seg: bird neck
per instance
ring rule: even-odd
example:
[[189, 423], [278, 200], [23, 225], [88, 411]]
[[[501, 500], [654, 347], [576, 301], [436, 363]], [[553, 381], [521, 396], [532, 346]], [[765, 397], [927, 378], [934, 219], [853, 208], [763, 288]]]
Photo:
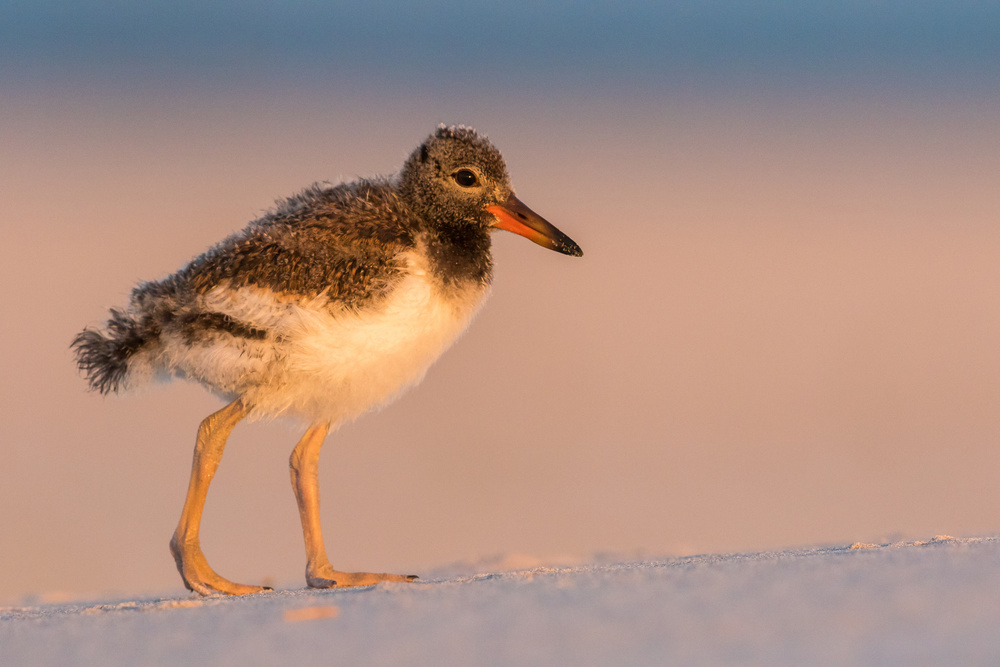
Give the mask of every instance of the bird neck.
[[491, 253], [491, 241], [488, 228], [470, 224], [438, 226], [427, 233], [427, 252], [434, 274], [446, 285], [457, 287], [473, 283], [485, 286], [489, 285], [492, 279], [493, 265]]

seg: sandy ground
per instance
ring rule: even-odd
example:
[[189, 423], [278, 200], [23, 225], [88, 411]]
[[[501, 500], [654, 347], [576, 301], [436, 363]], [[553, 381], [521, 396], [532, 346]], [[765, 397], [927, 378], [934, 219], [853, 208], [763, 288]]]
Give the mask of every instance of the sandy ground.
[[568, 567], [542, 566], [516, 569], [517, 559], [483, 568], [456, 565], [418, 582], [338, 591], [287, 590], [241, 598], [175, 596], [107, 599], [1, 608], [0, 613], [0, 665], [227, 665], [432, 664], [445, 665], [630, 664], [846, 664], [992, 665], [1000, 662], [1000, 537], [957, 539], [943, 536], [922, 542], [847, 545], [744, 554], [713, 555], [636, 561], [596, 562]]

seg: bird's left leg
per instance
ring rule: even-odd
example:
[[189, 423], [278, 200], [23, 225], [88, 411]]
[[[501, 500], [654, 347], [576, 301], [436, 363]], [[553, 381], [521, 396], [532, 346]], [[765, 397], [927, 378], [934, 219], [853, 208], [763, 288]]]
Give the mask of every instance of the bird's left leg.
[[301, 518], [307, 558], [306, 571], [306, 580], [309, 587], [324, 588], [373, 585], [383, 581], [413, 581], [417, 576], [370, 573], [350, 573], [334, 570], [328, 559], [321, 532], [319, 505], [318, 472], [319, 454], [330, 426], [329, 421], [311, 425], [290, 455], [290, 475]]
[[170, 543], [170, 548], [186, 588], [206, 596], [217, 593], [236, 595], [262, 592], [270, 589], [266, 587], [235, 583], [217, 574], [209, 565], [201, 549], [199, 535], [202, 512], [209, 486], [218, 468], [228, 437], [235, 425], [247, 415], [248, 410], [238, 398], [232, 403], [203, 420], [199, 428], [193, 460], [190, 482], [181, 517]]

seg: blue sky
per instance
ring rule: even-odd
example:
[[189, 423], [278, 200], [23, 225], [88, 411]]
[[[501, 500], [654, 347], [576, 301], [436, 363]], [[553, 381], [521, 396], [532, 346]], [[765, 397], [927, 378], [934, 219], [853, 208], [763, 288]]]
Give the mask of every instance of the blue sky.
[[379, 85], [406, 85], [451, 90], [480, 85], [586, 89], [598, 86], [656, 93], [689, 85], [746, 88], [846, 87], [876, 90], [884, 86], [982, 92], [1000, 89], [1000, 5], [993, 3], [896, 2], [768, 2], [575, 3], [555, 2], [359, 2], [339, 3], [300, 0], [289, 2], [8, 2], [0, 22], [0, 55], [7, 77], [135, 81], [162, 80], [243, 82], [267, 78], [302, 83], [353, 80]]

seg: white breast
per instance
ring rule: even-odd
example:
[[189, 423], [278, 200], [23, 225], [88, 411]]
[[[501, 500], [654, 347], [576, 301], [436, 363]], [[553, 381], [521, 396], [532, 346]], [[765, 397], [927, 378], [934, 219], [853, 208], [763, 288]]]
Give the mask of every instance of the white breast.
[[276, 342], [247, 343], [242, 350], [229, 350], [232, 372], [239, 375], [220, 384], [203, 379], [224, 393], [242, 396], [253, 408], [251, 416], [262, 417], [289, 414], [313, 421], [329, 420], [337, 424], [354, 418], [366, 411], [385, 404], [422, 379], [428, 368], [466, 328], [488, 293], [488, 288], [471, 288], [459, 296], [445, 295], [414, 257], [410, 258], [410, 272], [377, 307], [354, 312], [333, 308], [323, 296], [310, 301], [292, 300], [258, 288], [218, 289], [206, 295], [206, 307], [275, 332], [281, 338]]

